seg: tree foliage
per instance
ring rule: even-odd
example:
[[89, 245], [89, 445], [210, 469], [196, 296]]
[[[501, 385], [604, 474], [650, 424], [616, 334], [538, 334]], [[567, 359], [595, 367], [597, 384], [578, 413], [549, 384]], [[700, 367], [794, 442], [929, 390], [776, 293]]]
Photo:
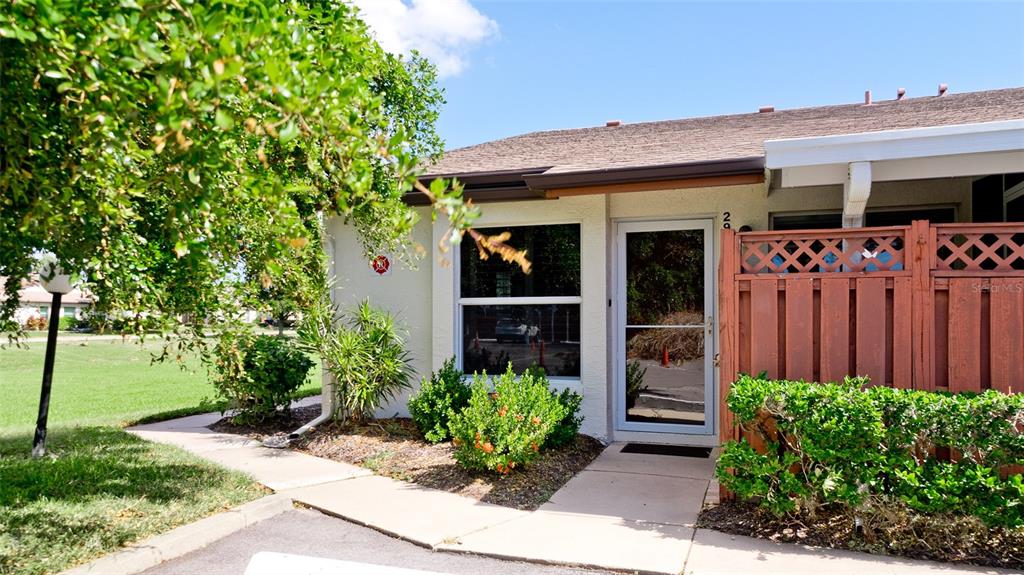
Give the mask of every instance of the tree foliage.
[[[339, 215], [359, 229], [367, 250], [406, 251], [416, 216], [400, 199], [414, 185], [418, 167], [442, 150], [433, 126], [442, 100], [431, 65], [418, 56], [399, 58], [380, 49], [350, 5], [341, 1], [23, 0], [0, 5], [0, 277], [6, 277], [6, 294], [0, 302], [0, 331], [12, 330], [19, 283], [30, 274], [34, 254], [55, 253], [65, 270], [82, 272], [101, 312], [137, 320], [196, 332], [210, 319], [230, 320], [241, 305], [251, 304], [261, 288], [289, 283], [301, 292], [304, 274], [322, 267], [320, 244], [323, 217]], [[477, 215], [458, 189], [437, 181], [428, 195], [453, 224], [452, 242], [458, 240]], [[192, 318], [191, 325], [177, 326], [180, 317]], [[500, 242], [488, 251], [502, 254]]]

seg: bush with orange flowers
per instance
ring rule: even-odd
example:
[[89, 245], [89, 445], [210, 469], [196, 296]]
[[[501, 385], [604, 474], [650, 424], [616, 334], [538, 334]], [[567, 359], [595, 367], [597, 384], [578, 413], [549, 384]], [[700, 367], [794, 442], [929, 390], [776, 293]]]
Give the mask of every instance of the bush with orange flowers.
[[566, 416], [567, 408], [549, 388], [547, 378], [542, 374], [528, 372], [517, 377], [510, 365], [505, 373], [492, 379], [485, 374], [474, 376], [468, 405], [450, 420], [450, 429], [455, 449], [454, 458], [468, 469], [494, 471], [504, 474], [525, 466], [537, 456], [551, 433]]

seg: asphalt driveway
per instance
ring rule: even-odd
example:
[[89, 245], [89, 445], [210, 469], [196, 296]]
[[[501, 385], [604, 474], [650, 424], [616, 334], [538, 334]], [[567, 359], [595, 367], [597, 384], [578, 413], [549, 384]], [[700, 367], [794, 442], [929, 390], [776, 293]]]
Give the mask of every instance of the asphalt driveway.
[[541, 574], [546, 575], [594, 575], [601, 572], [497, 560], [462, 554], [435, 552], [355, 524], [310, 510], [298, 509], [281, 514], [233, 534], [204, 548], [146, 571], [144, 575], [243, 575], [252, 556], [259, 551], [268, 551], [443, 573], [474, 575], [485, 573], [501, 573], [505, 575]]

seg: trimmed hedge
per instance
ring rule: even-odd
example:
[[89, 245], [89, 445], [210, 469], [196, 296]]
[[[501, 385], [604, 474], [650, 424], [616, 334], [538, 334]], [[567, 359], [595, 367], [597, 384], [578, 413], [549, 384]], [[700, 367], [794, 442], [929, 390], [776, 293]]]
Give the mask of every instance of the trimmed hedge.
[[810, 512], [823, 505], [843, 505], [859, 513], [901, 504], [918, 513], [972, 515], [990, 526], [1018, 527], [1024, 525], [1024, 480], [1019, 473], [1007, 474], [1008, 466], [1024, 464], [1024, 395], [1006, 395], [992, 390], [979, 394], [955, 394], [867, 386], [866, 378], [848, 378], [844, 383], [832, 384], [768, 380], [744, 376], [734, 384], [727, 401], [739, 424], [757, 446], [745, 439], [725, 443], [716, 471], [722, 485], [741, 498], [758, 500], [761, 506], [775, 513]]

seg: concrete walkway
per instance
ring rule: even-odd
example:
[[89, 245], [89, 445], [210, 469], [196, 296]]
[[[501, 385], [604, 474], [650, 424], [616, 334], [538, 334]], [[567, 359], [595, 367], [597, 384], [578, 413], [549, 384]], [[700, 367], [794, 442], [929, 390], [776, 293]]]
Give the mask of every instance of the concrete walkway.
[[432, 549], [546, 563], [646, 573], [710, 575], [719, 573], [854, 574], [1010, 573], [992, 569], [956, 567], [939, 563], [895, 559], [859, 553], [808, 548], [696, 529], [694, 523], [707, 495], [714, 500], [718, 488], [712, 481], [714, 458], [706, 459], [621, 453], [622, 444], [613, 444], [536, 511], [527, 513], [379, 476], [363, 468], [288, 450], [267, 449], [241, 436], [213, 432], [205, 427], [220, 419], [219, 414], [207, 414], [130, 428], [132, 433], [149, 440], [177, 445], [209, 460], [250, 474], [258, 481], [304, 505]]

